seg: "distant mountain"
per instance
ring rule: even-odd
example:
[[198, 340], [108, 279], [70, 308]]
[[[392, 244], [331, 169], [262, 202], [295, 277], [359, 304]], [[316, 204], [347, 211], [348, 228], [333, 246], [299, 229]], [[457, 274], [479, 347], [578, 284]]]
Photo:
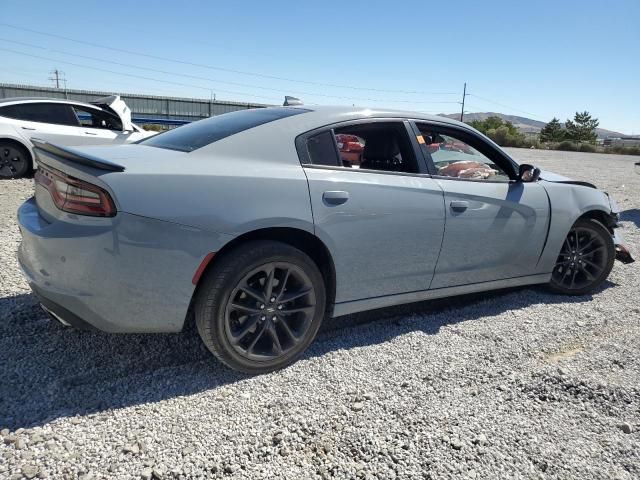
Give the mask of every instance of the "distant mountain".
[[[485, 120], [491, 116], [496, 116], [506, 121], [510, 122], [523, 133], [539, 133], [541, 129], [545, 126], [546, 122], [539, 121], [524, 117], [514, 115], [510, 115], [494, 112], [480, 112], [476, 113], [465, 113], [464, 120], [468, 122], [476, 120]], [[624, 136], [621, 133], [600, 128], [596, 128], [596, 132], [599, 138], [604, 138], [608, 136]], [[459, 120], [461, 114], [439, 114], [441, 116], [453, 119]]]

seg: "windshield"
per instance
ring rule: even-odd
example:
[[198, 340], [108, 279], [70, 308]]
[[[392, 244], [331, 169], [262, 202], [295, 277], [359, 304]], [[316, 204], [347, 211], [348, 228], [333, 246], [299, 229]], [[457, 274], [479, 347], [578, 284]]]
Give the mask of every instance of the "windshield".
[[242, 110], [225, 114], [191, 123], [149, 138], [140, 142], [141, 144], [154, 147], [176, 150], [184, 152], [190, 152], [230, 136], [257, 126], [288, 117], [308, 112], [309, 110], [294, 108], [276, 107], [272, 108], [262, 108]]

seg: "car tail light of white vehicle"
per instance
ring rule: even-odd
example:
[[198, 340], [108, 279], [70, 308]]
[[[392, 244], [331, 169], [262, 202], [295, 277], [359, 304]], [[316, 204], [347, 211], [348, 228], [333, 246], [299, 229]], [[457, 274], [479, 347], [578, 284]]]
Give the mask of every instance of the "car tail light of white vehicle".
[[66, 212], [81, 215], [104, 217], [113, 217], [116, 213], [115, 205], [109, 193], [97, 186], [90, 183], [65, 174], [52, 168], [40, 164], [34, 178], [36, 183], [48, 190], [57, 208]]

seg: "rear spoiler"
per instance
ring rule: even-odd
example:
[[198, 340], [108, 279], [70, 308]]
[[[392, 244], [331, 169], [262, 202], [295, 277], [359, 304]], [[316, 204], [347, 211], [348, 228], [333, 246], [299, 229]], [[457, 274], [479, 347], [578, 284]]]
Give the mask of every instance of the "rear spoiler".
[[50, 143], [40, 139], [32, 138], [31, 140], [34, 145], [34, 149], [38, 161], [40, 153], [46, 156], [53, 156], [64, 161], [69, 161], [102, 170], [117, 172], [122, 172], [125, 170], [124, 166], [102, 159], [93, 156], [73, 149], [68, 147], [61, 147]]

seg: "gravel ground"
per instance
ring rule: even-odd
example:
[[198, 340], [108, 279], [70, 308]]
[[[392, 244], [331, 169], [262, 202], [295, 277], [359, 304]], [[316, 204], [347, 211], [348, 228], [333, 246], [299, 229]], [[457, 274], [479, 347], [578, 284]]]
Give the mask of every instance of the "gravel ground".
[[[282, 372], [250, 378], [225, 370], [205, 351], [193, 329], [174, 335], [120, 336], [72, 331], [49, 320], [36, 305], [19, 270], [15, 254], [20, 237], [14, 216], [17, 206], [32, 193], [31, 180], [0, 182], [0, 429], [0, 478], [273, 478], [575, 478], [640, 479], [640, 299], [639, 263], [626, 266], [616, 263], [609, 281], [593, 296], [570, 298], [551, 295], [542, 288], [519, 289], [388, 309], [329, 322], [303, 360]], [[640, 176], [633, 173], [634, 157], [514, 150], [516, 158], [576, 178], [594, 182], [614, 195], [623, 210], [624, 235], [640, 254]]]

